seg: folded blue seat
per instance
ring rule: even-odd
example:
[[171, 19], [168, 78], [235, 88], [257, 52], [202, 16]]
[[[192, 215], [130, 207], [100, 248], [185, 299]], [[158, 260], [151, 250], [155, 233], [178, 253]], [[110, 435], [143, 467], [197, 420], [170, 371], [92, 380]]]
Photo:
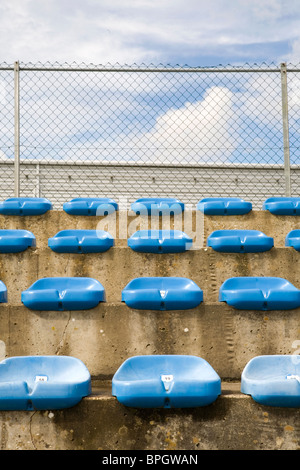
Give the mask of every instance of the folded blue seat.
[[24, 251], [28, 248], [36, 246], [36, 240], [34, 235], [30, 231], [24, 230], [16, 230], [2, 229], [0, 232], [0, 253], [16, 253]]
[[131, 210], [137, 214], [144, 215], [172, 215], [181, 214], [184, 210], [184, 204], [179, 200], [175, 198], [140, 198], [131, 204]]
[[91, 379], [89, 371], [86, 367], [79, 359], [68, 356], [18, 356], [8, 358], [0, 362], [0, 410], [50, 410], [67, 408], [72, 407], [81, 401], [82, 398], [91, 394]]
[[247, 202], [240, 198], [228, 197], [212, 197], [202, 199], [197, 205], [197, 210], [199, 210], [205, 214], [210, 215], [241, 215], [249, 213], [252, 209], [252, 202]]
[[200, 407], [209, 405], [216, 400], [221, 393], [221, 379], [210, 364], [200, 357], [183, 355], [149, 355], [147, 356], [135, 356], [128, 359], [123, 363], [114, 375], [112, 382], [112, 393], [122, 405], [138, 408], [179, 408]]
[[250, 360], [242, 372], [241, 381], [241, 392], [251, 396], [257, 402], [263, 405], [279, 407], [300, 407], [300, 358], [296, 355], [267, 355], [265, 356], [257, 356]]
[[293, 230], [288, 233], [285, 240], [285, 246], [289, 246], [293, 247], [296, 251], [300, 251], [300, 230], [295, 229], [297, 230]]
[[9, 198], [2, 202], [0, 202], [0, 214], [5, 215], [15, 215], [24, 216], [35, 215], [39, 215], [43, 214], [52, 209], [52, 204], [48, 199], [44, 198], [29, 198], [13, 197]]
[[104, 252], [114, 246], [114, 239], [109, 233], [102, 230], [64, 230], [59, 232], [53, 237], [48, 239], [48, 246], [54, 251], [60, 253], [95, 253]]
[[6, 303], [7, 301], [7, 289], [5, 285], [1, 280], [0, 283], [0, 303]]
[[219, 301], [223, 301], [237, 309], [256, 310], [285, 310], [298, 308], [300, 305], [300, 290], [298, 289], [285, 279], [274, 277], [235, 277], [226, 280], [222, 285], [219, 291]]
[[140, 230], [133, 234], [128, 240], [128, 246], [133, 250], [137, 252], [160, 253], [180, 253], [189, 250], [192, 246], [193, 240], [183, 232], [178, 230]]
[[40, 279], [21, 294], [21, 300], [25, 306], [33, 310], [61, 311], [66, 310], [82, 310], [94, 308], [101, 302], [105, 302], [105, 292], [103, 286], [96, 279], [81, 277], [50, 277]]
[[272, 197], [265, 200], [263, 204], [263, 210], [267, 210], [273, 214], [278, 215], [300, 215], [300, 197]]
[[122, 301], [126, 303], [129, 307], [136, 309], [149, 310], [177, 310], [190, 309], [199, 305], [203, 300], [203, 292], [192, 280], [179, 277], [142, 277], [131, 280], [122, 292]]
[[207, 239], [207, 246], [211, 247], [217, 252], [245, 253], [264, 252], [270, 250], [274, 245], [274, 239], [265, 235], [263, 232], [255, 230], [218, 230], [211, 233]]
[[63, 210], [67, 213], [71, 215], [102, 216], [107, 215], [113, 213], [118, 210], [118, 205], [113, 199], [107, 198], [75, 198], [70, 201], [63, 204]]

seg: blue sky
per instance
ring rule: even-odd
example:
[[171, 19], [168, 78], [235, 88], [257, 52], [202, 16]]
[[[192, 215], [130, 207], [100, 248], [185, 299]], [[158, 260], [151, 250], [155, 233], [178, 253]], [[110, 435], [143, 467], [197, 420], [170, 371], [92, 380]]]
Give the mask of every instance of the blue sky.
[[[109, 76], [101, 82], [95, 74], [65, 76], [21, 72], [21, 158], [57, 158], [119, 160], [132, 160], [199, 163], [203, 162], [278, 163], [283, 162], [280, 75], [220, 75], [180, 77], [144, 76]], [[284, 61], [295, 65], [300, 63], [300, 0], [156, 0], [47, 0], [0, 0], [0, 26], [1, 63], [13, 64], [16, 59], [23, 63], [113, 64], [130, 65], [135, 64], [207, 66], [273, 63], [278, 65]], [[4, 72], [0, 79], [0, 156], [13, 158], [13, 84], [11, 74]], [[298, 144], [300, 137], [300, 74], [289, 74], [289, 83], [291, 162], [298, 163], [300, 158]]]
[[127, 3], [123, 0], [50, 0], [46, 1], [28, 0], [1, 0], [0, 8], [1, 26], [0, 31], [1, 61], [10, 63], [16, 60], [24, 62], [69, 62], [103, 64], [110, 63], [131, 64], [136, 63], [206, 65], [264, 62], [297, 61], [300, 50], [300, 0], [206, 0], [131, 0]]

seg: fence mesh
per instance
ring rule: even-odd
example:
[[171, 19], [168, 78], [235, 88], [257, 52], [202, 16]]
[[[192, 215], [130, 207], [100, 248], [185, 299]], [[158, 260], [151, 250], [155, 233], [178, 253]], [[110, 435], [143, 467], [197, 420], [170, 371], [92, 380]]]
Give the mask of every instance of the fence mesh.
[[297, 170], [300, 164], [300, 144], [299, 146], [300, 138], [300, 90], [300, 74], [292, 70], [288, 71], [288, 97], [289, 119], [289, 136], [290, 152], [291, 174], [291, 189], [292, 195], [298, 196], [300, 195], [299, 188], [299, 174]]
[[[256, 207], [260, 207], [264, 199], [271, 196], [284, 196], [285, 190], [282, 124], [282, 102], [280, 66], [267, 66], [221, 67], [207, 69], [183, 67], [141, 66], [105, 66], [26, 64], [20, 63], [20, 196], [41, 196], [49, 198], [57, 209], [66, 201], [74, 197], [93, 196], [119, 198], [126, 197], [129, 203], [139, 197], [161, 196], [178, 197], [186, 203], [194, 204], [204, 197], [221, 196], [236, 196], [251, 200]], [[12, 165], [14, 149], [13, 70], [0, 70], [1, 117], [0, 138], [1, 162], [6, 163], [7, 187], [13, 194], [13, 169]], [[288, 72], [289, 115], [292, 195], [298, 195], [297, 179], [299, 162], [299, 74], [296, 69]]]
[[13, 195], [14, 193], [14, 145], [14, 78], [13, 71], [6, 69], [0, 71], [0, 156], [1, 178], [1, 197], [5, 198]]

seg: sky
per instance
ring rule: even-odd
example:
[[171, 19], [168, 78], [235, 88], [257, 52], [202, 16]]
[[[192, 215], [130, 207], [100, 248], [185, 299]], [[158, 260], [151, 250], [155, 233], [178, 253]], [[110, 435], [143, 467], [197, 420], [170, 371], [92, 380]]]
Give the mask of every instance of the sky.
[[0, 30], [1, 62], [11, 63], [17, 60], [26, 63], [46, 62], [100, 64], [158, 64], [206, 66], [247, 63], [276, 62], [286, 61], [298, 64], [300, 49], [300, 0], [130, 0], [126, 2], [122, 0], [1, 0], [0, 7], [1, 26]]
[[[283, 152], [280, 74], [186, 75], [142, 74], [69, 74], [21, 71], [21, 158], [48, 159], [146, 161], [165, 163], [259, 163], [282, 164]], [[222, 65], [279, 64], [285, 62], [295, 65], [300, 64], [300, 0], [163, 0], [47, 0], [0, 0], [0, 64], [13, 64], [17, 59], [22, 64], [36, 64], [153, 65], [186, 65], [194, 67], [212, 67]], [[13, 78], [11, 72], [2, 72], [0, 79], [0, 158], [14, 158]], [[300, 74], [288, 73], [291, 162], [299, 163], [300, 157], [298, 145], [300, 137]]]

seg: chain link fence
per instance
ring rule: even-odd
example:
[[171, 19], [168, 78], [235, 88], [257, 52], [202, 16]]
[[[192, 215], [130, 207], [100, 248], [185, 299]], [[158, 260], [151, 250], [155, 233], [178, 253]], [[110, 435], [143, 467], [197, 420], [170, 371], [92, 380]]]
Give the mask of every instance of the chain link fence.
[[1, 170], [0, 185], [0, 197], [4, 199], [14, 195], [14, 150], [15, 146], [14, 141], [14, 77], [13, 72], [7, 64], [3, 64], [4, 70], [0, 70], [0, 166]]
[[63, 202], [75, 197], [111, 197], [117, 200], [126, 198], [129, 204], [139, 197], [176, 197], [194, 206], [202, 197], [228, 196], [241, 197], [252, 202], [255, 208], [261, 208], [263, 201], [270, 196], [298, 195], [300, 118], [299, 114], [300, 100], [300, 69], [291, 65], [261, 65], [205, 68], [150, 66], [92, 66], [73, 64], [25, 64], [17, 62], [13, 65], [0, 64], [0, 132], [1, 198], [15, 195], [45, 197], [50, 199], [56, 209], [61, 209]]

